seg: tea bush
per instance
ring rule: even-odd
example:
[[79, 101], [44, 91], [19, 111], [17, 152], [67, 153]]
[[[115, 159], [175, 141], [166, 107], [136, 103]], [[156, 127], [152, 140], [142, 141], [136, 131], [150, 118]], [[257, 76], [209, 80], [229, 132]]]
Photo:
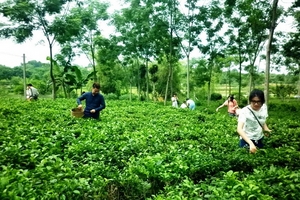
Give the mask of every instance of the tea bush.
[[[147, 102], [112, 100], [107, 99], [107, 108], [101, 112], [101, 121], [89, 119], [73, 118], [69, 110], [77, 105], [75, 99], [59, 99], [55, 100], [41, 99], [35, 102], [28, 102], [20, 99], [4, 98], [0, 106], [0, 199], [138, 199], [289, 199], [297, 199], [300, 192], [299, 170], [300, 166], [299, 139], [300, 133], [299, 118], [296, 112], [291, 109], [288, 114], [274, 108], [270, 109], [268, 123], [273, 132], [270, 137], [266, 139], [266, 147], [255, 154], [249, 154], [247, 150], [238, 148], [238, 135], [236, 131], [237, 119], [228, 117], [225, 109], [219, 112], [215, 112], [218, 102], [213, 103], [208, 107], [204, 101], [194, 111], [178, 109], [160, 104]], [[299, 111], [299, 106], [293, 104]]]

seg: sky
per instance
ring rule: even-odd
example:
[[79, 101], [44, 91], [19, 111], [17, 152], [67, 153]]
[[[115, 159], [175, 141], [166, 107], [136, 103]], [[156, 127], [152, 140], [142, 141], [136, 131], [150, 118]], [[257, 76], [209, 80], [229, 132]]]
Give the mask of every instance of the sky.
[[[0, 64], [10, 67], [20, 66], [23, 62], [23, 55], [25, 55], [25, 63], [31, 60], [35, 60], [44, 63], [48, 62], [46, 59], [50, 54], [49, 46], [45, 36], [43, 35], [42, 31], [34, 31], [33, 36], [24, 42], [19, 44], [12, 39], [6, 39], [0, 38]], [[114, 31], [113, 27], [107, 25], [107, 23], [101, 23], [100, 31], [104, 37], [108, 37]], [[89, 66], [89, 61], [86, 56], [83, 54], [76, 57], [73, 63], [82, 66]], [[114, 0], [109, 2], [110, 6], [107, 12], [111, 13], [115, 10], [121, 8], [119, 0]], [[54, 44], [53, 51], [53, 55], [60, 53], [60, 48], [58, 44]], [[5, 21], [3, 16], [0, 15], [0, 20], [1, 22]], [[5, 2], [5, 0], [0, 0], [0, 3]]]
[[[23, 62], [23, 55], [25, 55], [25, 62], [32, 60], [36, 60], [45, 63], [48, 61], [46, 59], [49, 54], [49, 49], [48, 44], [43, 35], [42, 31], [35, 31], [33, 37], [20, 44], [16, 43], [13, 39], [0, 39], [0, 64], [10, 67], [20, 66]], [[89, 66], [89, 61], [84, 54], [75, 58], [74, 63], [81, 66]], [[115, 30], [104, 23], [101, 26], [101, 32], [106, 38]], [[291, 29], [292, 23], [289, 19], [285, 24], [279, 24], [276, 30], [287, 30]], [[109, 9], [110, 14], [115, 10], [120, 8], [120, 4], [118, 0], [110, 1], [111, 6]], [[291, 5], [294, 0], [279, 0], [279, 5], [287, 7]], [[55, 45], [53, 49], [54, 55], [58, 53], [60, 49], [58, 45]], [[261, 61], [259, 68], [263, 69], [265, 64]], [[0, 16], [0, 21], [4, 21], [3, 16]], [[4, 2], [4, 0], [0, 0], [0, 3]]]

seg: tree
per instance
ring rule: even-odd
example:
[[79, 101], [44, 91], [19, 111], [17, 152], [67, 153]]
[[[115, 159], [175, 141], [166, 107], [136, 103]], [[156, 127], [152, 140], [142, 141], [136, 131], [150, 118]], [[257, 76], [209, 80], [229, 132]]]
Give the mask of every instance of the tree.
[[[132, 0], [133, 1], [128, 1], [130, 5], [114, 15], [113, 22], [116, 27], [117, 33], [122, 35], [118, 37], [121, 44], [126, 47], [122, 53], [123, 57], [130, 57], [140, 62], [146, 66], [146, 99], [148, 99], [149, 87], [149, 71], [148, 71], [150, 60], [155, 58], [161, 60], [167, 56], [169, 63], [169, 67], [172, 67], [172, 62], [175, 63], [178, 52], [179, 46], [178, 39], [173, 40], [172, 32], [175, 28], [171, 26], [170, 19], [170, 13], [174, 11], [179, 2], [174, 0]], [[172, 83], [172, 69], [170, 68], [169, 74], [170, 74], [168, 83]], [[172, 89], [172, 85], [167, 84], [166, 90]], [[165, 96], [168, 92], [164, 92]]]
[[193, 84], [191, 84], [192, 88], [196, 87], [202, 87], [206, 85], [206, 83], [208, 83], [210, 79], [209, 63], [204, 59], [192, 59], [191, 64], [193, 70], [192, 71], [191, 76], [192, 80], [191, 78]]
[[[5, 2], [0, 4], [0, 13], [10, 22], [9, 26], [2, 27], [0, 30], [0, 36], [3, 36], [7, 38], [13, 37], [18, 43], [22, 43], [28, 38], [33, 36], [33, 31], [38, 30], [42, 31], [47, 41], [49, 47], [50, 67], [50, 75], [52, 83], [52, 94], [54, 100], [56, 97], [56, 91], [55, 93], [56, 83], [53, 71], [53, 46], [55, 41], [62, 44], [70, 40], [74, 35], [78, 35], [81, 29], [82, 22], [77, 16], [67, 15], [72, 0], [50, 1], [52, 0], [26, 0], [22, 1], [16, 0], [8, 0]], [[79, 1], [76, 5], [80, 5]]]
[[56, 81], [57, 85], [56, 83], [55, 94], [59, 87], [61, 87], [64, 93], [65, 98], [70, 98], [70, 92], [71, 92], [73, 88], [69, 87], [74, 84], [73, 80], [75, 79], [75, 75], [72, 73], [74, 70], [74, 65], [73, 67], [71, 63], [73, 56], [74, 58], [74, 54], [70, 45], [65, 45], [62, 49], [60, 54], [55, 55], [55, 60], [52, 61], [54, 65], [55, 83]]
[[[206, 44], [203, 43], [198, 45], [199, 50], [205, 55], [208, 60], [208, 70], [209, 74], [208, 89], [208, 97], [207, 102], [209, 103], [210, 102], [211, 90], [211, 83], [213, 75], [213, 71], [215, 70], [219, 70], [219, 65], [218, 67], [217, 59], [220, 57], [224, 57], [224, 54], [222, 53], [225, 42], [224, 42], [223, 38], [220, 33], [223, 27], [224, 22], [223, 21], [222, 17], [223, 13], [223, 11], [220, 6], [220, 2], [215, 0], [213, 0], [207, 10], [208, 17], [202, 22], [204, 25], [204, 30], [206, 34], [207, 42]], [[201, 16], [205, 14], [203, 11], [203, 13], [197, 17], [201, 20], [205, 19]]]
[[149, 70], [150, 75], [150, 79], [152, 83], [153, 90], [151, 91], [153, 91], [152, 96], [153, 100], [156, 99], [157, 95], [156, 94], [156, 90], [155, 86], [158, 80], [157, 71], [158, 73], [158, 65], [154, 64], [154, 66], [153, 64]]
[[73, 88], [75, 88], [76, 90], [76, 95], [77, 93], [77, 89], [81, 89], [80, 90], [80, 94], [82, 94], [83, 90], [82, 91], [83, 86], [87, 84], [89, 80], [94, 79], [95, 75], [93, 74], [97, 73], [94, 71], [90, 72], [86, 75], [85, 76], [83, 72], [82, 74], [82, 70], [84, 69], [81, 69], [77, 66], [73, 66], [73, 69], [75, 73], [75, 75], [74, 79], [72, 79], [73, 84]]
[[278, 10], [278, 0], [273, 0], [273, 2], [271, 12], [271, 18], [270, 22], [269, 35], [266, 50], [266, 59], [265, 78], [265, 90], [266, 104], [268, 104], [269, 100], [269, 88], [270, 70], [270, 61], [272, 46], [273, 37], [275, 29], [277, 25], [277, 21], [280, 15], [280, 10]]
[[72, 9], [70, 12], [82, 19], [82, 28], [78, 37], [74, 38], [74, 42], [76, 43], [76, 47], [80, 48], [81, 52], [83, 52], [89, 60], [93, 68], [94, 73], [94, 82], [101, 82], [97, 80], [96, 65], [96, 48], [98, 38], [101, 38], [101, 34], [99, 30], [101, 25], [99, 25], [101, 20], [107, 20], [108, 16], [107, 12], [108, 4], [106, 3], [101, 3], [97, 1], [93, 0], [85, 1], [83, 5], [77, 8]]
[[130, 3], [128, 8], [124, 8], [120, 13], [115, 13], [113, 21], [117, 31], [122, 34], [118, 38], [122, 45], [126, 46], [126, 49], [124, 49], [123, 54], [124, 56], [130, 55], [137, 59], [141, 59], [145, 63], [146, 71], [146, 89], [147, 91], [146, 98], [148, 101], [148, 91], [149, 87], [148, 72], [148, 63], [150, 58], [153, 54], [152, 44], [154, 40], [151, 35], [153, 34], [151, 20], [153, 12], [153, 1], [149, 0], [140, 1], [136, 1], [132, 0]]
[[289, 69], [295, 76], [298, 75], [298, 95], [300, 95], [300, 63], [299, 59], [300, 49], [300, 16], [299, 14], [300, 0], [296, 0], [290, 10], [296, 22], [296, 29], [297, 29], [295, 33], [290, 33], [290, 38], [283, 46], [283, 55], [284, 55], [286, 59], [285, 63], [286, 63]]
[[239, 97], [241, 96], [242, 70], [242, 66], [245, 62], [245, 70], [249, 72], [249, 90], [252, 90], [254, 87], [254, 77], [256, 73], [256, 68], [255, 63], [258, 56], [264, 46], [267, 36], [266, 30], [267, 30], [269, 23], [269, 16], [270, 6], [268, 2], [262, 1], [249, 0], [245, 1], [239, 0], [226, 0], [225, 3], [226, 6], [224, 11], [224, 15], [228, 24], [229, 24], [229, 28], [225, 35], [229, 37], [229, 52], [233, 53], [239, 57], [239, 71], [240, 75], [239, 82]]
[[207, 8], [204, 6], [201, 7], [197, 6], [198, 1], [196, 0], [187, 0], [184, 5], [188, 11], [184, 12], [184, 11], [178, 13], [175, 17], [176, 17], [175, 22], [173, 26], [175, 27], [174, 31], [176, 35], [176, 37], [180, 39], [180, 44], [181, 48], [185, 55], [187, 60], [186, 81], [186, 96], [189, 97], [190, 95], [190, 55], [193, 50], [193, 47], [196, 47], [199, 42], [201, 42], [202, 41], [197, 39], [197, 36], [200, 35], [204, 27], [203, 24], [206, 18]]
[[[0, 80], [9, 79], [11, 79], [13, 77], [21, 77], [22, 79], [23, 75], [23, 69], [20, 67], [16, 67], [12, 68], [4, 66], [1, 66], [0, 64]], [[30, 72], [26, 74], [26, 78], [28, 78], [31, 74]]]

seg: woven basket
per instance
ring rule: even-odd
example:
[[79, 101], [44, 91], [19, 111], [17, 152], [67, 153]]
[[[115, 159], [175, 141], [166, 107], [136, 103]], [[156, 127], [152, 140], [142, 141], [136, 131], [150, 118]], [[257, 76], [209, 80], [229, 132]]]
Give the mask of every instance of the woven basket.
[[76, 118], [80, 118], [84, 116], [84, 113], [82, 109], [74, 108], [72, 109], [71, 110], [71, 116], [78, 117]]

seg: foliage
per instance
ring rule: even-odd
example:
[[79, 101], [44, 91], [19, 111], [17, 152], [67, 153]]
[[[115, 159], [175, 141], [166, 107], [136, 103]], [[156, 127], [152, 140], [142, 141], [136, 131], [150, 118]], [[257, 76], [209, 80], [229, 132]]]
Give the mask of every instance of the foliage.
[[221, 100], [222, 99], [222, 95], [218, 93], [212, 93], [211, 96], [210, 100], [211, 99], [213, 101], [217, 100]]
[[[129, 91], [130, 87], [138, 87], [138, 95], [146, 100], [151, 92], [154, 100], [163, 95], [167, 101], [173, 92], [189, 95], [201, 90], [205, 85], [208, 99], [214, 91], [213, 85], [219, 82], [229, 84], [229, 94], [233, 83], [238, 83], [240, 98], [242, 87], [248, 86], [252, 88], [263, 82], [266, 75], [259, 72], [256, 63], [266, 43], [271, 20], [272, 12], [271, 3], [266, 1], [246, 0], [230, 0], [222, 1], [212, 0], [200, 2], [196, 0], [181, 1], [177, 0], [126, 0], [122, 8], [109, 16], [109, 4], [93, 0], [65, 0], [61, 1], [37, 0], [26, 1], [12, 0], [7, 0], [0, 4], [0, 11], [7, 22], [0, 24], [0, 37], [12, 37], [18, 42], [22, 42], [33, 36], [36, 30], [42, 31], [49, 46], [50, 54], [50, 65], [37, 62], [28, 62], [30, 69], [27, 75], [31, 81], [42, 79], [41, 87], [46, 94], [53, 88], [53, 98], [55, 90], [62, 85], [62, 75], [54, 78], [52, 60], [52, 50], [54, 42], [58, 42], [62, 49], [68, 44], [71, 48], [72, 57], [76, 53], [85, 54], [90, 61], [90, 65], [93, 69], [93, 80], [101, 83], [104, 93], [114, 93], [119, 96], [123, 90]], [[280, 56], [272, 62], [272, 66], [278, 65], [279, 59], [281, 65], [287, 65], [291, 78], [287, 80], [289, 84], [295, 82], [299, 73], [297, 54], [299, 31], [299, 14], [297, 9], [300, 3], [296, 0], [289, 11], [296, 21], [296, 32], [289, 34], [278, 34], [276, 52]], [[22, 72], [21, 68], [8, 69], [0, 65], [0, 80], [15, 76], [22, 77]], [[104, 28], [102, 24], [106, 23], [116, 29], [108, 38], [101, 34]], [[76, 75], [76, 89], [82, 88], [85, 84], [82, 79]], [[194, 49], [199, 57], [190, 63], [190, 54]], [[276, 17], [282, 16], [283, 9], [279, 8]], [[186, 58], [186, 62], [180, 66], [179, 60], [184, 59], [183, 54]], [[231, 67], [239, 67], [238, 72], [231, 69]], [[158, 66], [157, 70], [152, 71], [152, 66]], [[68, 55], [63, 55], [63, 59], [68, 60]], [[48, 74], [43, 73], [47, 67]], [[241, 72], [247, 70], [247, 75]], [[262, 55], [260, 60], [267, 56]], [[69, 64], [73, 65], [71, 59]], [[143, 69], [139, 71], [141, 65]]]
[[295, 200], [299, 198], [300, 188], [299, 172], [300, 162], [299, 126], [300, 122], [297, 114], [300, 110], [298, 103], [290, 104], [290, 115], [286, 115], [286, 110], [277, 110], [283, 106], [270, 107], [268, 123], [273, 132], [270, 137], [265, 139], [266, 147], [255, 154], [249, 154], [248, 150], [237, 148], [238, 139], [236, 131], [236, 119], [228, 117], [225, 110], [215, 113], [218, 102], [213, 102], [209, 108], [205, 105], [197, 107], [195, 111], [180, 109], [175, 109], [170, 106], [166, 107], [159, 104], [145, 102], [109, 101], [107, 108], [101, 112], [101, 122], [90, 119], [71, 118], [70, 109], [76, 107], [75, 99], [58, 99], [54, 101], [42, 98], [35, 102], [30, 102], [4, 97], [0, 106], [0, 167], [0, 199], [163, 199], [284, 199]]
[[290, 95], [295, 94], [297, 93], [296, 87], [293, 85], [287, 85], [281, 84], [279, 85], [275, 84], [277, 85], [270, 88], [271, 92], [272, 93], [278, 97], [283, 100], [288, 96], [292, 96]]
[[[40, 1], [38, 0], [28, 1], [8, 0], [0, 4], [0, 12], [10, 24], [0, 29], [0, 36], [7, 38], [14, 38], [18, 43], [22, 43], [27, 39], [33, 36], [35, 30], [41, 30], [44, 35], [48, 45], [50, 54], [50, 76], [52, 84], [52, 91], [53, 99], [56, 99], [56, 81], [53, 72], [53, 45], [56, 40], [60, 44], [64, 44], [80, 33], [82, 24], [85, 23], [75, 14], [69, 14], [69, 5], [73, 0], [68, 0], [51, 2], [47, 0]], [[75, 5], [79, 6], [79, 1]]]
[[108, 93], [110, 94], [106, 94], [105, 97], [106, 100], [117, 100], [118, 98], [118, 96], [117, 95], [113, 93]]
[[[94, 82], [98, 82], [97, 78], [96, 69], [96, 52], [99, 48], [98, 43], [99, 39], [102, 39], [100, 31], [99, 32], [100, 26], [99, 28], [100, 21], [106, 20], [108, 17], [107, 11], [108, 4], [104, 3], [101, 3], [97, 1], [89, 1], [84, 2], [83, 6], [76, 8], [72, 9], [71, 13], [73, 13], [81, 19], [83, 23], [81, 28], [80, 33], [74, 40], [75, 46], [80, 48], [82, 52], [86, 55], [90, 62], [93, 68], [93, 74]], [[98, 62], [101, 63], [102, 56], [98, 57]]]
[[[11, 68], [4, 66], [0, 65], [0, 80], [7, 79], [11, 79], [13, 77], [19, 77], [23, 78], [23, 68], [21, 67], [17, 67]], [[30, 77], [31, 75], [30, 71], [29, 73], [26, 73], [26, 78]]]
[[138, 100], [138, 96], [134, 94], [124, 94], [120, 96], [119, 99], [120, 100], [130, 100], [131, 97], [131, 100]]

